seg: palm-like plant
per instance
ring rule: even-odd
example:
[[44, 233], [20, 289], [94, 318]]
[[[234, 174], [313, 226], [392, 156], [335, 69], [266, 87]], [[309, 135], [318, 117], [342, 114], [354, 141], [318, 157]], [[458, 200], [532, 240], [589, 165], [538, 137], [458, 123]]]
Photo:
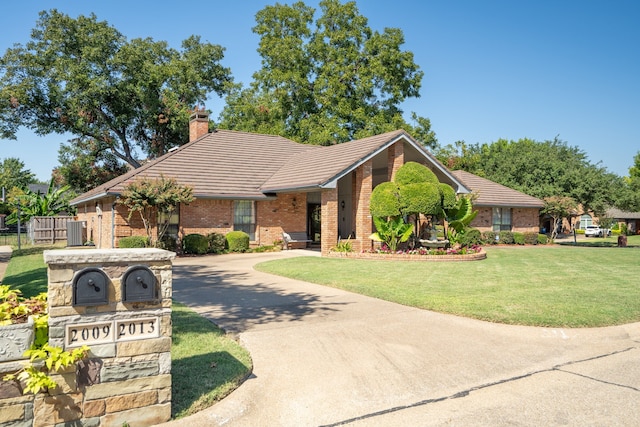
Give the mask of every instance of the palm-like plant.
[[69, 212], [71, 209], [69, 205], [70, 195], [68, 192], [71, 187], [67, 185], [60, 188], [56, 188], [53, 178], [49, 184], [47, 193], [43, 194], [26, 189], [23, 194], [16, 197], [12, 204], [15, 209], [7, 218], [7, 224], [17, 223], [18, 219], [18, 206], [20, 213], [20, 220], [24, 222], [35, 216], [53, 216], [63, 212]]
[[388, 219], [381, 217], [374, 217], [373, 220], [377, 231], [370, 236], [370, 239], [385, 243], [391, 251], [396, 251], [399, 243], [407, 242], [413, 232], [413, 225], [405, 223], [401, 217], [392, 217]]

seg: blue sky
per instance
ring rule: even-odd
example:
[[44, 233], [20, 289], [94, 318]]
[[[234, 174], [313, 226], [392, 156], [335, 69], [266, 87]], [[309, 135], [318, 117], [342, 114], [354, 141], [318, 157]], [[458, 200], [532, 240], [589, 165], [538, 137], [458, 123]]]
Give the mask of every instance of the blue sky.
[[[412, 111], [429, 118], [442, 146], [462, 139], [469, 144], [491, 142], [503, 138], [515, 140], [525, 137], [541, 141], [557, 137], [586, 152], [591, 163], [599, 163], [613, 173], [626, 176], [640, 145], [640, 4], [634, 0], [605, 1], [587, 0], [484, 1], [428, 0], [357, 0], [357, 6], [374, 30], [395, 27], [402, 29], [405, 36], [404, 50], [413, 51], [415, 61], [425, 73], [420, 98], [409, 100], [402, 106], [408, 118]], [[0, 16], [0, 53], [15, 43], [27, 43], [40, 10], [55, 8], [74, 17], [94, 12], [100, 20], [105, 20], [129, 38], [146, 37], [168, 41], [172, 47], [179, 48], [181, 41], [193, 33], [226, 48], [223, 64], [231, 68], [235, 80], [248, 84], [254, 71], [260, 67], [260, 58], [256, 52], [259, 38], [251, 32], [256, 12], [275, 1], [256, 0], [183, 2], [157, 0], [63, 1], [4, 2]], [[17, 156], [40, 180], [47, 180], [56, 164], [59, 145], [70, 137], [62, 135], [37, 136], [27, 130], [21, 130], [17, 141], [0, 140], [0, 159]], [[223, 100], [212, 99], [207, 107], [217, 115], [222, 107]], [[318, 1], [307, 0], [307, 4], [316, 8]]]

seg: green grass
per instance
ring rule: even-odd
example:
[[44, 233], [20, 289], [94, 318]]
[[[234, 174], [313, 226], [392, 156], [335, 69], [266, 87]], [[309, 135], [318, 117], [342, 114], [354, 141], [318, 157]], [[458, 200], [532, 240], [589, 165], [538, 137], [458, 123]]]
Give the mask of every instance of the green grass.
[[[565, 245], [585, 247], [617, 247], [618, 236], [615, 235], [608, 237], [601, 238], [597, 237], [585, 237], [583, 235], [578, 237], [577, 241], [574, 242], [573, 236], [564, 239], [558, 240], [555, 242], [561, 245]], [[627, 236], [627, 247], [640, 247], [640, 235], [634, 235], [632, 236]]]
[[500, 323], [558, 327], [594, 327], [622, 324], [640, 321], [640, 250], [636, 248], [598, 248], [567, 246], [550, 246], [516, 247], [487, 247], [487, 260], [459, 263], [380, 261], [307, 257], [271, 261], [255, 266], [259, 270], [346, 290], [410, 306]]
[[[172, 417], [179, 418], [200, 411], [226, 396], [238, 386], [251, 372], [252, 364], [249, 353], [235, 341], [215, 325], [179, 303], [173, 302], [172, 316]], [[53, 248], [49, 246], [36, 246], [13, 252], [3, 282], [22, 291], [24, 296], [31, 296], [47, 290], [47, 273], [42, 254], [43, 250]]]
[[172, 314], [173, 335], [172, 354], [172, 417], [179, 418], [195, 413], [210, 406], [227, 395], [241, 384], [251, 371], [252, 363], [248, 352], [212, 323], [174, 300]]

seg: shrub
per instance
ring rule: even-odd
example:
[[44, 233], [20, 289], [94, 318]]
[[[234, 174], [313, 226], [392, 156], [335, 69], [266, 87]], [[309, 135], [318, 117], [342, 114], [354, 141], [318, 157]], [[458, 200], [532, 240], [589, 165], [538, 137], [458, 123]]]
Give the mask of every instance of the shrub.
[[335, 247], [334, 246], [331, 250], [335, 252], [353, 252], [352, 243], [351, 245], [350, 238], [345, 239], [347, 240], [339, 240]]
[[207, 235], [208, 245], [208, 253], [220, 254], [224, 253], [226, 245], [226, 240], [224, 235], [220, 233], [213, 232]]
[[227, 244], [229, 251], [234, 252], [245, 252], [249, 250], [249, 246], [250, 238], [248, 234], [244, 232], [240, 231], [231, 231], [225, 236]]
[[203, 235], [193, 233], [195, 234], [189, 234], [185, 236], [182, 241], [183, 250], [185, 254], [197, 254], [199, 255], [206, 254], [209, 247], [209, 242], [207, 238]]
[[118, 241], [118, 248], [144, 248], [149, 246], [149, 240], [147, 236], [129, 236], [127, 237], [121, 237]]
[[525, 232], [524, 235], [524, 243], [528, 245], [534, 245], [538, 244], [538, 233], [534, 232]]
[[473, 228], [470, 228], [463, 234], [459, 237], [458, 241], [461, 245], [465, 247], [482, 244], [483, 241], [481, 232], [477, 229]]
[[500, 231], [499, 234], [499, 243], [504, 244], [513, 244], [515, 243], [514, 238], [514, 234], [510, 231]]
[[547, 235], [543, 234], [538, 234], [537, 236], [537, 240], [538, 244], [545, 245], [548, 243], [548, 239]]
[[493, 231], [485, 231], [481, 233], [482, 239], [482, 243], [486, 245], [487, 244], [496, 244], [496, 233]]
[[164, 235], [160, 241], [158, 243], [158, 248], [174, 252], [178, 249], [178, 245], [176, 237], [167, 235]]
[[525, 243], [525, 239], [524, 234], [519, 232], [515, 232], [514, 234], [513, 232], [513, 240], [515, 244], [520, 245], [524, 245]]

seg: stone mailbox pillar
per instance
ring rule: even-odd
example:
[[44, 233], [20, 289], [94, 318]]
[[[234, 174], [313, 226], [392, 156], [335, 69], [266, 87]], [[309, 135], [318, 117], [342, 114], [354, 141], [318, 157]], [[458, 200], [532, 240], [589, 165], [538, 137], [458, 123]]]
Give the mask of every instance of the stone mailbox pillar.
[[89, 358], [80, 363], [77, 370], [60, 375], [58, 383], [63, 383], [49, 396], [36, 398], [33, 404], [33, 426], [66, 425], [121, 426], [125, 423], [132, 425], [151, 425], [169, 421], [171, 414], [171, 329], [172, 261], [175, 253], [157, 249], [70, 249], [45, 251], [44, 257], [48, 267], [49, 343], [67, 350], [84, 345], [90, 346]]

